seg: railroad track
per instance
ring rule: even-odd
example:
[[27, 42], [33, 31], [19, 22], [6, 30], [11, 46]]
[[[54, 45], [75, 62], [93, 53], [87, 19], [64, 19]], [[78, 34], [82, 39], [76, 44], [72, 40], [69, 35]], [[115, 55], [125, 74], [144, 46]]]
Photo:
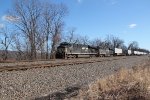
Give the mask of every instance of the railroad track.
[[54, 62], [43, 64], [38, 64], [24, 65], [9, 66], [4, 66], [0, 67], [0, 72], [5, 71], [13, 71], [24, 70], [36, 68], [40, 68], [51, 67], [63, 66], [70, 65], [75, 65], [89, 63], [102, 62], [106, 61], [110, 61], [122, 59], [126, 59], [128, 57], [111, 57], [113, 58], [98, 59], [86, 59], [82, 60], [84, 59], [80, 60], [67, 60], [69, 61], [65, 60], [61, 62]]

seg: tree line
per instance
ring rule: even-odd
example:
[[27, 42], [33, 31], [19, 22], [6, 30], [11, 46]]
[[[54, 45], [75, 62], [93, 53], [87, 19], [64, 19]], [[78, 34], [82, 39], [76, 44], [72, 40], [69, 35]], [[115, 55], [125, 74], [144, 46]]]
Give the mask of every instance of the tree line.
[[124, 50], [133, 50], [133, 51], [135, 50], [143, 52], [145, 52], [149, 53], [149, 50], [145, 49], [139, 47], [139, 45], [137, 41], [131, 41], [127, 46], [124, 44], [124, 40], [112, 35], [107, 35], [105, 39], [97, 38], [92, 40], [88, 40], [90, 39], [86, 36], [80, 36], [75, 33], [75, 28], [71, 28], [68, 32], [65, 38], [63, 39], [65, 42], [72, 43], [82, 44], [89, 45], [101, 48], [102, 49], [106, 49], [110, 48], [111, 49], [116, 48], [120, 48]]
[[[106, 36], [108, 37], [104, 40], [99, 39], [89, 40], [87, 36], [78, 36], [75, 32], [75, 28], [72, 28], [68, 30], [67, 34], [63, 34], [64, 26], [65, 24], [64, 19], [68, 14], [68, 9], [65, 4], [59, 3], [48, 2], [44, 2], [37, 0], [15, 0], [12, 9], [10, 9], [5, 17], [11, 26], [12, 27], [5, 27], [0, 29], [0, 35], [1, 33], [0, 42], [0, 47], [1, 51], [0, 55], [3, 60], [6, 60], [11, 57], [9, 56], [13, 53], [9, 54], [11, 49], [15, 55], [14, 54], [12, 58], [16, 58], [18, 60], [27, 60], [44, 59], [48, 59], [55, 58], [55, 54], [58, 46], [60, 42], [65, 41], [71, 43], [75, 43], [86, 44], [95, 46], [99, 46], [101, 48], [112, 48], [117, 47], [115, 48], [132, 49], [139, 49], [138, 44], [136, 41], [130, 43], [128, 47], [124, 45], [124, 41], [121, 39], [117, 37], [111, 36]], [[141, 50], [149, 52], [147, 51], [149, 50], [142, 49]]]

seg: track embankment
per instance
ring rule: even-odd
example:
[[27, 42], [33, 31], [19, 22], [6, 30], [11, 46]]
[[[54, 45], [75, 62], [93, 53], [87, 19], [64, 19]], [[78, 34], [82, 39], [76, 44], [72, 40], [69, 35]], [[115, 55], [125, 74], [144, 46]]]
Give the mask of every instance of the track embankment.
[[[15, 70], [9, 71], [5, 70], [0, 72], [0, 100], [30, 100], [36, 98], [40, 98], [48, 95], [54, 92], [61, 91], [68, 87], [76, 85], [81, 85], [88, 84], [98, 79], [102, 78], [106, 76], [114, 73], [118, 70], [123, 67], [130, 68], [134, 66], [138, 66], [145, 63], [149, 58], [147, 57], [149, 56], [130, 56], [132, 57], [128, 57], [102, 58], [96, 58], [86, 59], [86, 61], [88, 60], [89, 62], [77, 64], [66, 64], [62, 65], [55, 67], [44, 67], [27, 69], [22, 71], [23, 70]], [[65, 60], [66, 63], [68, 63], [72, 61], [77, 62], [76, 58], [75, 60]], [[49, 62], [43, 64], [43, 61], [42, 64], [43, 65], [49, 66]], [[39, 64], [39, 66], [41, 66], [41, 62], [35, 63], [34, 61], [35, 64]], [[64, 62], [60, 60], [57, 62], [62, 63], [60, 62]], [[81, 61], [83, 60], [79, 59], [77, 60]], [[56, 62], [56, 61], [52, 61], [55, 62]], [[34, 66], [29, 66], [32, 67]]]

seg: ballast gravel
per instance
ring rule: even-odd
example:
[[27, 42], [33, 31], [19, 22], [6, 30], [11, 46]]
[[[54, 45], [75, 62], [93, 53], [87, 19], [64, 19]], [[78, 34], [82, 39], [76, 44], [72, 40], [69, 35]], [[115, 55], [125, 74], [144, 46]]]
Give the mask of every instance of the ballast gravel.
[[[140, 66], [140, 65], [145, 63], [149, 58], [148, 56], [134, 56], [130, 57], [127, 57], [127, 59], [122, 59], [110, 61], [99, 62], [83, 64], [75, 65], [71, 65], [55, 67], [45, 68], [41, 68], [31, 69], [23, 71], [8, 71], [0, 72], [0, 100], [34, 100], [34, 98], [39, 98], [47, 95], [57, 91], [60, 91], [69, 86], [78, 85], [82, 85], [90, 83], [96, 80], [106, 76], [112, 74], [118, 70], [123, 67], [128, 68], [130, 68], [134, 66]], [[99, 59], [101, 58], [96, 58]]]

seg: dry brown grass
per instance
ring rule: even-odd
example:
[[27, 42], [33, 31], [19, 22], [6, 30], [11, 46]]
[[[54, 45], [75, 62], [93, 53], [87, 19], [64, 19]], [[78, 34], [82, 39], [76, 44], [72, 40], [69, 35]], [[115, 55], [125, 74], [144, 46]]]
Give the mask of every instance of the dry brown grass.
[[108, 76], [108, 77], [101, 79], [89, 85], [87, 90], [83, 89], [80, 90], [79, 94], [76, 98], [72, 98], [72, 99], [89, 100], [150, 100], [150, 63], [149, 63], [134, 67], [133, 68], [129, 70], [130, 69], [120, 69], [116, 74]]

